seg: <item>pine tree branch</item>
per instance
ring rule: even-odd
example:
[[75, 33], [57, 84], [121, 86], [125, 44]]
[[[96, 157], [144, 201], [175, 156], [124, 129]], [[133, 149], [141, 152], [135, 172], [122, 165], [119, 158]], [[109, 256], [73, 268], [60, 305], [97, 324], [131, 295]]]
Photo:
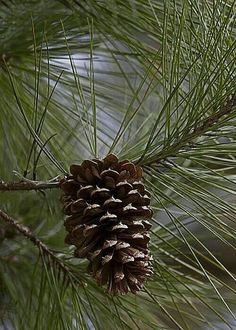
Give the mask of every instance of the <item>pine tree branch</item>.
[[23, 181], [16, 181], [8, 182], [0, 181], [0, 191], [8, 191], [27, 190], [42, 190], [58, 188], [60, 187], [60, 182], [58, 181], [51, 182], [49, 181], [44, 182], [42, 181], [37, 181], [25, 180]]
[[221, 106], [219, 110], [203, 120], [197, 123], [193, 130], [182, 139], [178, 141], [171, 146], [167, 150], [163, 150], [157, 155], [156, 155], [155, 159], [149, 159], [151, 161], [143, 162], [143, 166], [150, 166], [158, 163], [164, 160], [168, 157], [175, 156], [179, 150], [188, 146], [189, 149], [189, 143], [196, 138], [203, 135], [206, 132], [212, 129], [225, 115], [231, 114], [234, 109], [236, 105], [236, 92], [225, 104]]
[[70, 273], [70, 271], [66, 265], [55, 255], [53, 251], [48, 248], [41, 240], [36, 237], [30, 229], [26, 226], [18, 223], [17, 221], [1, 210], [0, 211], [0, 219], [14, 227], [14, 228], [28, 239], [39, 249], [42, 254], [47, 256], [51, 258], [51, 259], [58, 267], [64, 274], [66, 274]]

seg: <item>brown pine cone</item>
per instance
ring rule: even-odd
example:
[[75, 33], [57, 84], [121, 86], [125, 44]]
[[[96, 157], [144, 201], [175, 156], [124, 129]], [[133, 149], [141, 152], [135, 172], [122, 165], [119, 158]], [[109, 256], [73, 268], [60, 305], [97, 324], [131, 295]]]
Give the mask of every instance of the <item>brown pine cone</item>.
[[102, 160], [98, 159], [86, 160], [80, 165], [71, 165], [70, 169], [71, 175], [61, 181], [61, 188], [65, 194], [62, 196], [63, 208], [66, 215], [65, 226], [68, 233], [64, 242], [76, 246], [75, 257], [86, 258], [90, 261], [88, 269], [99, 285], [107, 285], [108, 292], [125, 294], [130, 290], [133, 294], [140, 290], [145, 280], [152, 272], [148, 247], [149, 237], [148, 232], [152, 225], [146, 220], [151, 218], [153, 213], [149, 206], [150, 202], [150, 195], [141, 182], [142, 174], [142, 169], [127, 160], [119, 161], [115, 155], [110, 154]]

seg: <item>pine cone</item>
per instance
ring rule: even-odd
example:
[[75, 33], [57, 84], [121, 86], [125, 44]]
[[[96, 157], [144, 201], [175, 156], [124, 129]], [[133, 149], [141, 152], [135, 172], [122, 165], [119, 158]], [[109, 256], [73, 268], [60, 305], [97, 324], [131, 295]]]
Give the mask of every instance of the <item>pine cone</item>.
[[61, 187], [64, 192], [62, 199], [64, 212], [68, 216], [65, 221], [65, 227], [68, 233], [64, 242], [76, 246], [75, 257], [88, 259], [90, 263], [88, 269], [99, 285], [107, 285], [108, 292], [114, 294], [120, 293], [125, 294], [130, 290], [133, 294], [140, 290], [146, 278], [152, 274], [148, 245], [149, 239], [148, 232], [151, 226], [147, 219], [151, 219], [153, 213], [149, 206], [150, 200], [150, 195], [141, 182], [142, 174], [142, 169], [127, 160], [119, 161], [115, 155], [110, 154], [102, 160], [98, 159], [86, 160], [80, 165], [71, 165], [70, 169], [71, 175], [61, 181]]

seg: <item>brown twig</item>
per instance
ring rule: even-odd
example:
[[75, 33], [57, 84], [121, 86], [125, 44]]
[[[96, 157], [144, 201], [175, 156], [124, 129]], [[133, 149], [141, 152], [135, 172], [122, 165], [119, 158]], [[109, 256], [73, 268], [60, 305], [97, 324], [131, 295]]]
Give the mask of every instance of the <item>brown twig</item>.
[[59, 181], [53, 182], [33, 181], [28, 180], [26, 181], [16, 181], [8, 182], [0, 181], [0, 191], [8, 191], [27, 190], [43, 190], [50, 189], [59, 188], [60, 184], [60, 182]]
[[71, 272], [70, 271], [66, 265], [56, 256], [54, 252], [47, 247], [41, 240], [36, 237], [30, 229], [26, 226], [18, 223], [17, 221], [1, 210], [0, 211], [0, 219], [1, 219], [5, 222], [13, 226], [14, 228], [28, 239], [38, 248], [42, 255], [45, 255], [51, 258], [52, 262], [54, 262], [58, 267], [64, 274], [68, 274]]
[[179, 150], [187, 146], [191, 141], [200, 136], [214, 127], [214, 125], [218, 123], [220, 119], [226, 115], [231, 114], [236, 105], [236, 92], [226, 103], [221, 106], [219, 110], [196, 124], [192, 131], [179, 141], [175, 142], [170, 148], [166, 150], [162, 150], [159, 154], [156, 155], [155, 159], [143, 163], [144, 168], [145, 170], [145, 166], [149, 166], [160, 162], [164, 160], [168, 157], [174, 156]]

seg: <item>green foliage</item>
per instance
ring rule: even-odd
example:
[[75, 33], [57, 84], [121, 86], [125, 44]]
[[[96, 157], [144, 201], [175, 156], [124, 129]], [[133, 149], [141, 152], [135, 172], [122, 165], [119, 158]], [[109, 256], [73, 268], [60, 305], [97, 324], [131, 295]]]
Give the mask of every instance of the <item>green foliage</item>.
[[151, 192], [154, 214], [151, 243], [155, 273], [138, 296], [111, 297], [86, 274], [87, 261], [73, 259], [73, 249], [64, 245], [63, 216], [59, 202], [60, 191], [21, 192], [1, 192], [0, 208], [26, 226], [55, 253], [56, 259], [36, 247], [18, 233], [12, 238], [5, 238], [0, 244], [0, 319], [4, 329], [217, 329], [235, 329], [235, 292], [236, 206], [235, 197], [236, 103], [235, 99], [236, 79], [235, 1], [151, 0], [16, 1], [0, 1], [0, 180], [16, 180], [20, 177], [45, 181], [67, 172], [70, 164], [95, 156], [102, 157], [111, 152], [134, 161], [143, 166], [146, 185]]

